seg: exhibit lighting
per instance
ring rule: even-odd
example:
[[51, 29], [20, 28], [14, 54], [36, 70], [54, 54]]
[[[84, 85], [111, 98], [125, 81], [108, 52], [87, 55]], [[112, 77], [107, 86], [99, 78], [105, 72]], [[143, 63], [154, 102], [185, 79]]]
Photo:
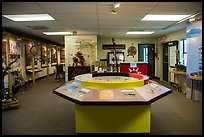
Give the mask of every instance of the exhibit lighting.
[[151, 14], [147, 15], [141, 20], [144, 21], [178, 21], [191, 15], [149, 15]]
[[24, 14], [20, 15], [1, 15], [11, 20], [16, 21], [41, 21], [52, 20], [56, 20], [48, 14]]
[[152, 31], [130, 31], [125, 34], [151, 34], [155, 32]]
[[70, 32], [43, 32], [43, 34], [48, 35], [72, 35], [74, 33]]

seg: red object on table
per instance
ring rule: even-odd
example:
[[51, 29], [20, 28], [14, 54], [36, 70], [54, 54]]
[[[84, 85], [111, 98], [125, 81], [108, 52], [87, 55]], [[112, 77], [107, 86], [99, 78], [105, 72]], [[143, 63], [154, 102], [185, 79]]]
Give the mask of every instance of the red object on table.
[[[137, 67], [138, 69], [139, 67], [138, 72], [141, 72], [141, 74], [146, 75], [147, 75], [147, 63], [137, 63]], [[126, 73], [130, 73], [129, 67], [130, 69], [130, 63], [121, 63], [120, 66], [120, 72]]]
[[149, 77], [145, 75], [141, 74], [134, 73], [130, 73], [130, 77], [136, 78], [140, 80], [144, 80], [144, 83], [145, 85], [149, 83]]

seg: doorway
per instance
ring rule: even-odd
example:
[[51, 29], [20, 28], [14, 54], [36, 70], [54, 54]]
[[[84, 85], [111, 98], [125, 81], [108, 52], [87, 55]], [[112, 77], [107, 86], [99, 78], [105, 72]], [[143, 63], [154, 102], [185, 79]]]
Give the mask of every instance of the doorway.
[[172, 49], [176, 48], [174, 49], [178, 50], [178, 41], [173, 41], [169, 42], [163, 43], [163, 80], [167, 82], [169, 82], [169, 74], [170, 68], [175, 68], [178, 63], [178, 59], [177, 55], [178, 56], [175, 51], [176, 50], [170, 50]]
[[147, 66], [148, 66], [147, 70], [147, 74], [150, 78], [151, 79], [155, 77], [155, 44], [138, 44], [138, 61], [146, 62], [148, 63]]

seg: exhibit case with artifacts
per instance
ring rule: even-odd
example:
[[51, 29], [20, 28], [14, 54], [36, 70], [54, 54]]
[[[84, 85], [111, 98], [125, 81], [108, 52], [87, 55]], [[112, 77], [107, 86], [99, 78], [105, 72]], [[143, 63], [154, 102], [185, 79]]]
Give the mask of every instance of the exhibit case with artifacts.
[[89, 73], [75, 76], [74, 80], [67, 82], [53, 90], [53, 93], [57, 95], [75, 103], [75, 119], [76, 133], [143, 133], [148, 134], [150, 133], [151, 117], [151, 104], [161, 98], [171, 93], [173, 91], [170, 89], [165, 87], [154, 81], [150, 80], [148, 76], [140, 74], [122, 73], [114, 73], [108, 72], [106, 73]]

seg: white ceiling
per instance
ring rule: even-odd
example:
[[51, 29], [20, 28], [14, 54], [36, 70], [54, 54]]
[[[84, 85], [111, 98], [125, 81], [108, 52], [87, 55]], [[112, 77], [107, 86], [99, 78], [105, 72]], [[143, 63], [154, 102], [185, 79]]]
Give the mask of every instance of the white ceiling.
[[[145, 22], [140, 20], [147, 14], [194, 14], [198, 12], [202, 12], [202, 2], [120, 2], [120, 6], [117, 10], [117, 15], [110, 14], [110, 9], [112, 6], [113, 2], [2, 2], [2, 15], [11, 14], [28, 14], [33, 13], [50, 14], [56, 20], [52, 21], [46, 21], [24, 22], [15, 22], [8, 19], [2, 16], [2, 27], [11, 28], [15, 29], [55, 42], [62, 44], [64, 43], [64, 36], [47, 36], [42, 33], [44, 31], [77, 31], [77, 35], [90, 34], [95, 34], [99, 37], [116, 38], [128, 38], [157, 37], [186, 27], [187, 21], [175, 26], [169, 28], [169, 29], [162, 30], [169, 25], [173, 24], [175, 22], [166, 22], [162, 21], [156, 22]], [[127, 36], [126, 32], [130, 30], [148, 30], [155, 31], [155, 33], [150, 35], [135, 35]], [[42, 26], [48, 29], [33, 29], [27, 26]]]

